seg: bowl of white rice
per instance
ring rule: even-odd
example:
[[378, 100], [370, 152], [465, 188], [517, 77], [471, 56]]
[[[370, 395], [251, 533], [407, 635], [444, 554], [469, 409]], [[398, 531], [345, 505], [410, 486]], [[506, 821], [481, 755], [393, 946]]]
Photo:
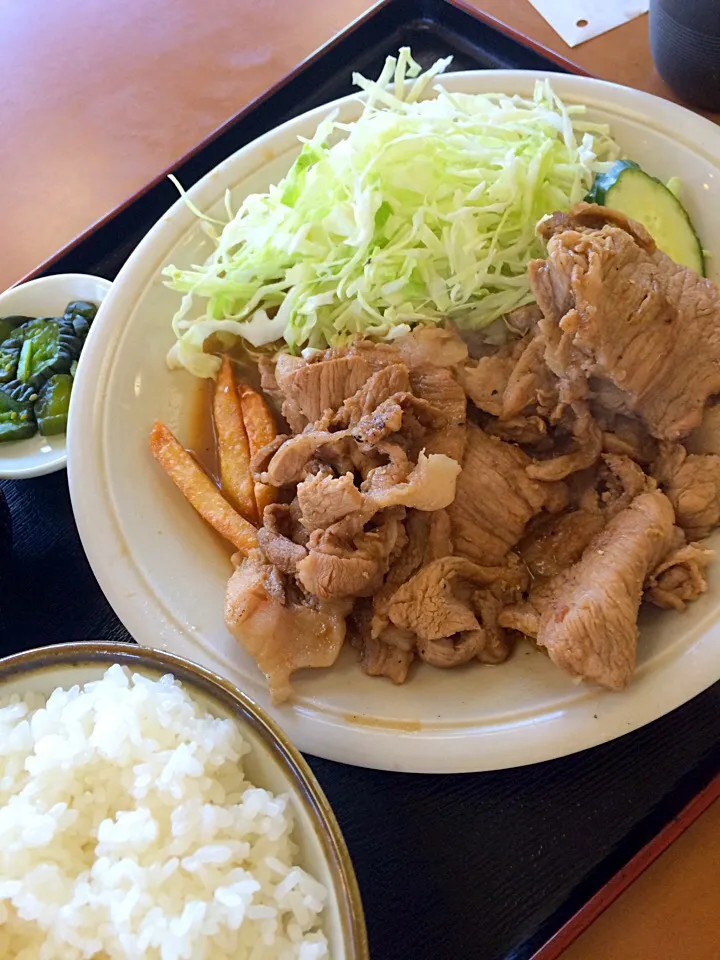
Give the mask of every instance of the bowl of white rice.
[[87, 642], [42, 648], [0, 660], [0, 959], [27, 960], [367, 960], [369, 955], [362, 908], [351, 862], [334, 815], [307, 764], [270, 719], [234, 686], [199, 666], [166, 653], [128, 644]]

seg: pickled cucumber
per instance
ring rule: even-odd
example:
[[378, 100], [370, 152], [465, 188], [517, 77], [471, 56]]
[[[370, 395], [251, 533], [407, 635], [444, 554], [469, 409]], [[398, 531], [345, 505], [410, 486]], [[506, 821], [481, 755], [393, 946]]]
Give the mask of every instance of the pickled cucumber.
[[40, 433], [45, 436], [61, 434], [66, 432], [73, 378], [68, 374], [56, 374], [49, 379], [42, 389], [39, 397], [34, 406], [34, 413]]

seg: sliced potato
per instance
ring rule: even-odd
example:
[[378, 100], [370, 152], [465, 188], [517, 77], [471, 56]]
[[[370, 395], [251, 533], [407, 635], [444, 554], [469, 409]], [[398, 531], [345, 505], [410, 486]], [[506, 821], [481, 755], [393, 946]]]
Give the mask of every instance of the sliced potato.
[[230, 506], [209, 477], [164, 424], [156, 421], [150, 435], [150, 448], [153, 455], [163, 469], [202, 518], [245, 555], [258, 545], [256, 528]]
[[215, 388], [213, 399], [213, 414], [217, 443], [221, 482], [223, 490], [245, 519], [257, 524], [258, 512], [255, 500], [254, 483], [250, 467], [250, 447], [243, 416], [240, 398], [236, 389], [231, 363], [228, 357], [224, 355]]
[[[238, 388], [242, 409], [242, 413], [249, 443], [251, 459], [261, 449], [277, 437], [278, 431], [274, 418], [264, 398], [256, 391], [246, 384], [240, 383]], [[254, 493], [257, 506], [259, 520], [262, 524], [264, 509], [268, 504], [275, 502], [278, 493], [277, 488], [256, 481], [254, 485]]]

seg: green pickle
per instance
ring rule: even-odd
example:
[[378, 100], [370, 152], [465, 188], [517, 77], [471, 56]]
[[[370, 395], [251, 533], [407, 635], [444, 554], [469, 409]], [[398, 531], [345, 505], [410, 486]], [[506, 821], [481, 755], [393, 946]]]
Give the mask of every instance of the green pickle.
[[0, 442], [26, 439], [34, 435], [37, 431], [32, 404], [14, 399], [0, 389]]
[[22, 347], [22, 337], [18, 336], [12, 336], [0, 343], [0, 383], [6, 383], [15, 379], [17, 373], [18, 363]]
[[79, 300], [68, 303], [63, 316], [67, 319], [71, 318], [76, 315], [81, 316], [90, 321], [94, 319], [97, 313], [98, 308], [96, 304], [86, 301]]
[[34, 436], [37, 431], [37, 426], [34, 420], [28, 419], [26, 415], [19, 414], [14, 412], [4, 412], [0, 414], [0, 442], [12, 441], [26, 439]]
[[62, 317], [40, 317], [12, 316], [0, 317], [0, 442], [25, 439], [39, 431], [44, 437], [66, 433], [72, 383], [82, 347], [98, 309], [97, 305], [89, 301], [77, 300], [68, 303]]
[[0, 389], [5, 394], [14, 400], [24, 403], [32, 403], [38, 399], [38, 389], [29, 384], [21, 382], [18, 378], [1, 385]]
[[21, 316], [9, 316], [5, 317], [0, 317], [0, 344], [9, 338], [19, 325], [31, 319], [32, 318]]
[[8, 413], [27, 414], [32, 415], [32, 411], [33, 403], [7, 392], [7, 387], [3, 386], [0, 390], [0, 414]]
[[68, 373], [74, 360], [78, 359], [83, 342], [76, 335], [71, 321], [65, 319], [49, 318], [38, 318], [22, 325], [23, 343], [17, 369], [17, 378], [22, 382], [29, 383], [38, 388], [55, 373]]
[[39, 397], [34, 406], [34, 412], [40, 433], [45, 436], [53, 436], [66, 432], [73, 378], [68, 374], [55, 374], [50, 378], [42, 389]]
[[95, 317], [98, 307], [93, 303], [86, 301], [73, 301], [66, 306], [63, 320], [72, 322], [75, 334], [81, 339], [84, 340], [89, 332], [90, 326]]
[[17, 369], [17, 379], [22, 383], [27, 383], [32, 375], [32, 361], [35, 343], [33, 339], [29, 338], [24, 340], [19, 357]]

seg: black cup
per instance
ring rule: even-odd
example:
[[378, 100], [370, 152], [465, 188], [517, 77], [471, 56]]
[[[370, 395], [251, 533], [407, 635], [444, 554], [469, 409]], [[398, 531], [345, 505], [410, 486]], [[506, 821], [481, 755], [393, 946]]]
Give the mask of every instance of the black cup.
[[679, 97], [696, 106], [713, 111], [720, 110], [720, 0], [650, 0], [649, 30], [652, 55], [659, 74]]

